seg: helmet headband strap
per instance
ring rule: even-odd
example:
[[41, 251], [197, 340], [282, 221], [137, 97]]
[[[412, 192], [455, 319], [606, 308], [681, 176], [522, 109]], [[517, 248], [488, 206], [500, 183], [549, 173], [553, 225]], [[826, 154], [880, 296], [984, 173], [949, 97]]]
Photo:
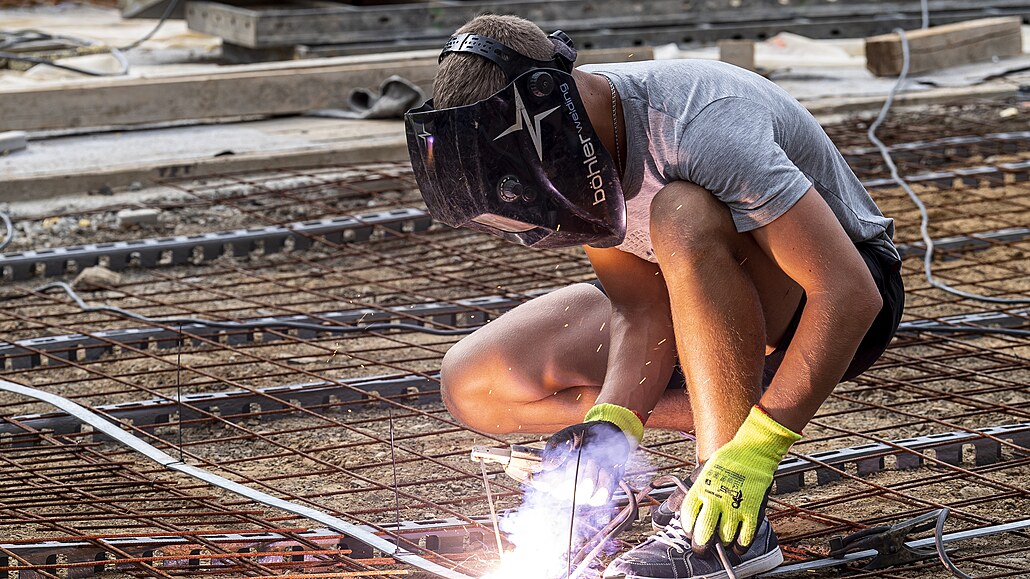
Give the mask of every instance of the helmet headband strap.
[[571, 72], [577, 54], [567, 34], [559, 30], [548, 36], [555, 48], [554, 58], [549, 61], [540, 61], [526, 56], [491, 38], [469, 33], [456, 34], [449, 39], [439, 57], [440, 62], [448, 55], [454, 53], [474, 54], [487, 59], [499, 66], [510, 83], [524, 71], [531, 68], [556, 68], [565, 72]]

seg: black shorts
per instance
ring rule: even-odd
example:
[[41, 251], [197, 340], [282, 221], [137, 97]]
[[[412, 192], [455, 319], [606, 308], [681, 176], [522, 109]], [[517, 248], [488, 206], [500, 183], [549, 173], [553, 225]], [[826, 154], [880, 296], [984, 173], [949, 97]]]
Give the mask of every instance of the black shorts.
[[[841, 381], [851, 380], [870, 368], [887, 348], [897, 329], [904, 309], [904, 291], [901, 273], [901, 262], [885, 249], [870, 243], [864, 242], [855, 245], [869, 268], [883, 301], [883, 306], [861, 343]], [[806, 303], [806, 298], [803, 294], [796, 311], [774, 351], [766, 356], [763, 377], [763, 389], [767, 388], [776, 372], [797, 329]], [[685, 388], [685, 378], [678, 363], [667, 388]], [[605, 292], [598, 280], [589, 283]]]

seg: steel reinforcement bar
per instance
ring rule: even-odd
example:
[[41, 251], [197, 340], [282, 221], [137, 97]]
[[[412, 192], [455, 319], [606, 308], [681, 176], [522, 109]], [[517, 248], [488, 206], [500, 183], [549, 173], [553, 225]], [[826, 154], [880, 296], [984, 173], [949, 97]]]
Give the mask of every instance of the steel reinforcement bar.
[[[92, 361], [112, 352], [115, 346], [124, 346], [146, 349], [152, 345], [159, 349], [177, 348], [186, 336], [194, 346], [201, 346], [207, 341], [224, 339], [228, 345], [275, 342], [284, 339], [282, 334], [247, 329], [229, 330], [198, 324], [185, 324], [175, 328], [149, 327], [99, 331], [88, 335], [72, 334], [27, 339], [0, 345], [0, 369], [23, 369], [41, 366], [45, 359], [48, 366], [58, 366], [70, 361]], [[524, 302], [526, 298], [514, 298], [499, 296], [485, 296], [449, 302], [438, 302], [398, 306], [381, 309], [365, 308], [331, 312], [245, 319], [244, 322], [266, 324], [269, 330], [284, 322], [308, 323], [315, 325], [346, 325], [369, 324], [402, 318], [415, 323], [444, 325], [454, 327], [470, 327], [485, 324], [492, 314], [506, 311]], [[290, 330], [300, 339], [318, 338], [318, 331], [303, 329]], [[548, 291], [530, 292], [530, 298]]]
[[[424, 391], [431, 391], [426, 400], [437, 399], [438, 374], [367, 377], [336, 382], [322, 381], [247, 390], [188, 394], [178, 399], [162, 398], [98, 406], [92, 409], [110, 418], [128, 422], [139, 429], [170, 424], [176, 412], [180, 424], [214, 414], [230, 422], [243, 420], [256, 414], [266, 421], [287, 413], [287, 404], [308, 408], [325, 408], [350, 402], [382, 397], [422, 397]], [[819, 462], [792, 457], [783, 461], [776, 476], [775, 493], [793, 492], [804, 486], [804, 472], [816, 470], [818, 484], [840, 479], [840, 474], [823, 465], [840, 466], [854, 464], [860, 476], [884, 470], [886, 455], [898, 455], [896, 469], [917, 468], [923, 464], [922, 451], [933, 448], [938, 460], [951, 464], [961, 464], [963, 447], [972, 444], [977, 467], [1001, 460], [999, 440], [1005, 439], [1020, 447], [1030, 447], [1030, 423], [1019, 423], [970, 432], [952, 432], [898, 440], [890, 444], [868, 444], [842, 450], [816, 453], [809, 456]], [[65, 412], [14, 416], [6, 424], [0, 423], [0, 433], [9, 435], [3, 444], [13, 446], [31, 446], [37, 437], [29, 432], [46, 430], [59, 435], [75, 434], [81, 432], [81, 421]], [[93, 442], [110, 439], [102, 433], [92, 431]]]
[[[956, 158], [976, 156], [988, 157], [994, 155], [1022, 153], [1030, 148], [1030, 131], [1019, 131], [978, 135], [968, 135], [896, 144], [886, 147], [900, 167], [929, 167], [954, 163]], [[876, 147], [855, 147], [842, 152], [849, 165], [856, 171], [865, 172], [876, 170], [886, 172], [880, 152]]]
[[[893, 441], [887, 444], [876, 443], [817, 453], [805, 457], [791, 457], [780, 463], [775, 476], [774, 495], [800, 490], [805, 484], [805, 473], [815, 471], [813, 483], [817, 485], [829, 484], [842, 478], [839, 472], [853, 464], [859, 477], [891, 469], [901, 470], [919, 468], [924, 464], [924, 453], [931, 450], [938, 461], [957, 466], [963, 463], [963, 450], [972, 446], [976, 467], [1002, 463], [1001, 443], [1006, 442], [1017, 448], [1017, 456], [1030, 446], [1030, 422], [985, 428], [972, 431], [949, 432]], [[298, 539], [332, 548], [350, 551], [349, 557], [359, 559], [375, 557], [375, 550], [370, 546], [331, 529], [315, 529], [294, 534], [294, 540], [275, 532], [198, 534], [194, 536], [183, 535], [98, 538], [101, 543], [141, 557], [152, 557], [156, 550], [174, 546], [193, 545], [200, 541], [231, 546], [237, 551], [254, 548], [284, 550], [299, 546]], [[439, 554], [455, 554], [484, 547], [491, 519], [480, 515], [466, 520], [451, 518], [381, 524], [387, 536], [395, 536]], [[48, 560], [61, 555], [69, 562], [102, 561], [105, 552], [89, 541], [60, 541], [0, 543], [0, 551], [21, 555], [27, 559]], [[672, 493], [674, 487], [660, 487], [650, 494], [659, 502]], [[355, 525], [366, 533], [382, 535], [383, 531], [367, 526]], [[892, 466], [884, 459], [889, 456], [896, 458]], [[0, 555], [0, 568], [7, 565]]]
[[[415, 208], [401, 208], [387, 211], [247, 229], [191, 235], [94, 244], [13, 253], [0, 255], [0, 279], [15, 281], [61, 275], [100, 263], [117, 272], [134, 266], [148, 268], [162, 266], [206, 263], [225, 255], [241, 257], [259, 250], [266, 254], [279, 252], [291, 245], [294, 250], [309, 249], [316, 238], [321, 237], [332, 243], [367, 240], [371, 237], [374, 227], [379, 226], [398, 231], [425, 231], [433, 222], [425, 211]], [[944, 189], [956, 186], [994, 186], [1030, 181], [1030, 161], [1025, 161], [917, 174], [906, 178], [910, 184], [928, 184]], [[864, 185], [870, 189], [896, 187], [896, 183], [888, 178], [865, 180]], [[1023, 239], [1027, 236], [1026, 229], [998, 232], [1013, 239]], [[1004, 241], [983, 237], [986, 243]], [[922, 142], [904, 146], [929, 146]], [[1007, 137], [1020, 136], [1024, 133], [1009, 133]], [[965, 142], [970, 139], [958, 137]]]
[[0, 389], [37, 400], [54, 406], [113, 439], [118, 443], [173, 471], [241, 496], [249, 500], [292, 513], [327, 526], [351, 539], [402, 563], [408, 564], [445, 579], [471, 579], [466, 575], [424, 558], [399, 541], [392, 543], [380, 536], [348, 522], [310, 507], [288, 501], [225, 478], [205, 469], [187, 464], [127, 432], [100, 416], [68, 399], [36, 389], [0, 379]]
[[[88, 334], [70, 334], [24, 339], [9, 343], [0, 342], [0, 369], [17, 370], [46, 366], [57, 367], [72, 361], [94, 361], [114, 352], [115, 346], [139, 349], [174, 349], [187, 339], [194, 346], [202, 347], [210, 341], [223, 341], [230, 345], [273, 342], [285, 339], [283, 332], [263, 332], [253, 329], [230, 330], [197, 324], [185, 324], [176, 328], [151, 327], [102, 330]], [[414, 323], [442, 325], [452, 327], [476, 327], [534, 297], [546, 294], [554, 290], [538, 290], [521, 297], [485, 296], [447, 302], [434, 302], [391, 307], [382, 309], [366, 308], [331, 312], [245, 319], [241, 322], [267, 324], [269, 329], [286, 322], [328, 325], [368, 324], [400, 319]], [[1020, 309], [1006, 312], [989, 311], [902, 322], [898, 329], [915, 331], [944, 326], [1018, 327], [1027, 324], [1030, 310]], [[1030, 235], [1030, 229], [987, 236], [949, 238], [935, 245], [938, 249], [973, 250], [991, 246], [999, 240], [1020, 240]], [[313, 339], [320, 336], [316, 330], [296, 329], [291, 331], [300, 339]]]

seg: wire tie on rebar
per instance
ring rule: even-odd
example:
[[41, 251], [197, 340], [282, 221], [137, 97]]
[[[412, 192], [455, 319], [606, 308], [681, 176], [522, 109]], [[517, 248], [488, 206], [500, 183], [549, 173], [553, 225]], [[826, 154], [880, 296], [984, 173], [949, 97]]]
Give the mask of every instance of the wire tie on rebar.
[[936, 510], [905, 521], [888, 526], [879, 526], [861, 530], [848, 536], [838, 536], [831, 538], [829, 557], [842, 558], [849, 553], [875, 549], [876, 554], [871, 561], [863, 567], [867, 570], [876, 570], [909, 564], [931, 558], [937, 558], [937, 550], [933, 548], [914, 548], [907, 545], [906, 541], [911, 534], [933, 530], [941, 510]]

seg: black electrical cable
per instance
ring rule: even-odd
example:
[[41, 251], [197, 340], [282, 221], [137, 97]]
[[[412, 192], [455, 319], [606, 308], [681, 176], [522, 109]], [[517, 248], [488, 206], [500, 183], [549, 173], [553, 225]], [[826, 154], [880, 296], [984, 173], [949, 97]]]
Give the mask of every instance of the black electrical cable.
[[243, 322], [207, 320], [198, 318], [182, 317], [154, 318], [113, 306], [91, 306], [83, 300], [71, 286], [64, 282], [53, 282], [33, 289], [38, 292], [46, 292], [52, 289], [59, 289], [69, 296], [83, 312], [105, 312], [148, 323], [171, 326], [192, 324], [224, 329], [258, 329], [289, 328], [331, 333], [353, 333], [392, 330], [403, 330], [443, 336], [464, 335], [474, 332], [479, 326], [467, 328], [451, 329], [435, 328], [408, 323], [374, 323], [357, 326], [323, 325], [311, 323], [288, 321], [259, 321]]
[[4, 59], [45, 65], [60, 69], [90, 76], [104, 77], [109, 76], [122, 76], [128, 73], [129, 65], [127, 58], [118, 48], [106, 47], [108, 52], [118, 61], [121, 67], [120, 71], [113, 73], [92, 70], [65, 64], [60, 64], [44, 58], [35, 57], [3, 50], [30, 42], [49, 41], [59, 41], [78, 47], [101, 47], [101, 44], [89, 39], [60, 35], [56, 35], [33, 29], [23, 29], [10, 31], [0, 31], [0, 59]]
[[90, 76], [102, 77], [113, 76], [124, 76], [129, 71], [129, 65], [123, 54], [113, 48], [109, 53], [117, 59], [122, 67], [120, 71], [113, 73], [86, 69], [70, 65], [59, 63], [42, 58], [22, 55], [14, 53], [0, 51], [0, 59], [13, 60], [48, 66]]
[[[63, 70], [96, 77], [123, 76], [127, 74], [129, 70], [128, 60], [123, 53], [134, 49], [150, 39], [160, 30], [179, 4], [179, 0], [171, 0], [157, 23], [147, 34], [135, 41], [123, 47], [107, 47], [108, 52], [119, 62], [121, 69], [117, 72], [111, 73], [87, 69], [71, 65], [58, 63], [42, 58], [0, 50], [0, 59], [4, 59], [54, 67]], [[7, 48], [32, 41], [59, 40], [79, 47], [93, 46], [99, 46], [99, 43], [86, 39], [60, 35], [55, 35], [35, 30], [19, 30], [15, 31], [1, 31], [6, 38], [0, 42], [0, 49]]]
[[145, 35], [131, 44], [116, 49], [127, 52], [134, 49], [154, 36], [160, 29], [178, 6], [179, 0], [171, 0], [157, 23], [153, 29]]

